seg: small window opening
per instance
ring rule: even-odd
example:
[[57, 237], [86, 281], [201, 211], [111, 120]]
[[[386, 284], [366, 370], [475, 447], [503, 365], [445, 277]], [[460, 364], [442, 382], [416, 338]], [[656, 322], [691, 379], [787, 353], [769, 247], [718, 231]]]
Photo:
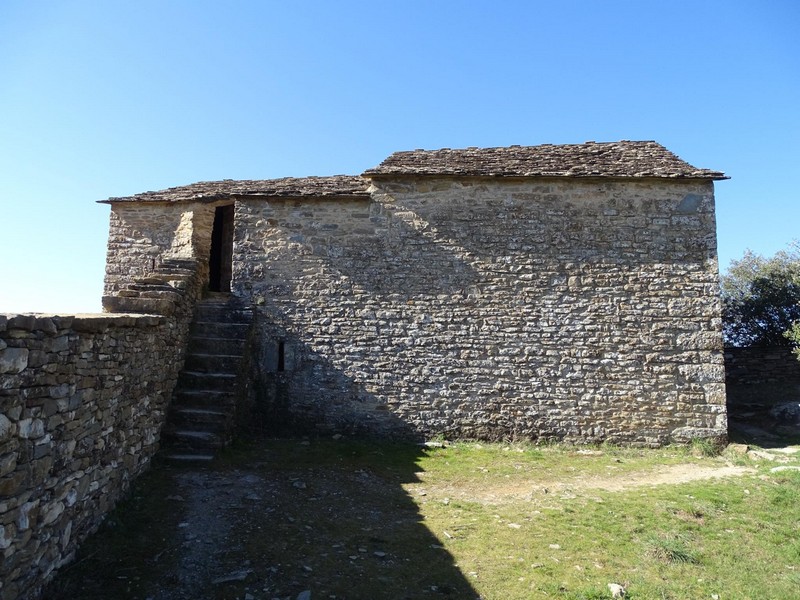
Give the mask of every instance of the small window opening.
[[279, 340], [278, 343], [277, 372], [285, 372], [285, 340]]

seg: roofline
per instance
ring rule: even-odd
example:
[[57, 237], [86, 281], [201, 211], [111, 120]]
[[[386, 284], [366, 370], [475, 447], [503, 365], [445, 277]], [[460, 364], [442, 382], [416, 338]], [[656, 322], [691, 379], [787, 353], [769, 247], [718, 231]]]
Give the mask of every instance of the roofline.
[[257, 193], [246, 194], [240, 193], [211, 196], [201, 196], [177, 200], [160, 199], [156, 200], [144, 200], [133, 197], [113, 197], [103, 200], [97, 200], [96, 203], [109, 205], [120, 204], [150, 204], [167, 205], [191, 203], [210, 204], [227, 200], [265, 199], [278, 200], [322, 200], [369, 199], [371, 194], [366, 192], [355, 194], [279, 194]]
[[617, 181], [646, 180], [663, 181], [668, 180], [718, 181], [727, 180], [732, 177], [722, 174], [710, 174], [706, 176], [698, 176], [674, 174], [675, 175], [660, 176], [651, 174], [638, 176], [634, 175], [623, 176], [619, 175], [602, 175], [598, 174], [576, 175], [550, 174], [515, 175], [493, 174], [470, 174], [448, 173], [406, 173], [402, 172], [392, 173], [380, 172], [372, 174], [369, 170], [362, 173], [363, 177], [372, 180], [406, 179], [427, 178], [502, 180], [515, 180], [524, 181], [534, 179], [543, 179], [558, 180], [571, 179]]

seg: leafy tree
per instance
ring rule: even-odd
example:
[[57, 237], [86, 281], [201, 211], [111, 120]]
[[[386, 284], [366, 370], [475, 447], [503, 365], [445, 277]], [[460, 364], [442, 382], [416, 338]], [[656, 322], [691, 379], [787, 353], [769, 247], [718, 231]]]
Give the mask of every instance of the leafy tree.
[[723, 306], [723, 333], [726, 344], [736, 346], [757, 346], [788, 345], [794, 342], [800, 343], [800, 325], [795, 326], [800, 320], [800, 245], [795, 241], [788, 250], [779, 252], [772, 257], [766, 258], [748, 250], [742, 259], [732, 261], [727, 273], [721, 276], [721, 286]]
[[798, 357], [800, 361], [800, 320], [793, 323], [791, 328], [784, 333], [784, 335], [789, 342], [794, 346], [794, 352]]

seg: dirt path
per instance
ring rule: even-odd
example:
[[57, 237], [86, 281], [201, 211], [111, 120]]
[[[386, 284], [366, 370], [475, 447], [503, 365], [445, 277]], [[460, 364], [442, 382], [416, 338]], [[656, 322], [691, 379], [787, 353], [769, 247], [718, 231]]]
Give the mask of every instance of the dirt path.
[[457, 485], [433, 485], [425, 481], [426, 473], [419, 473], [420, 482], [406, 485], [406, 491], [415, 496], [423, 495], [435, 498], [454, 498], [486, 504], [503, 504], [524, 499], [530, 500], [549, 494], [567, 499], [596, 490], [619, 492], [632, 489], [662, 485], [673, 485], [697, 481], [740, 476], [756, 473], [755, 469], [728, 464], [721, 466], [703, 466], [688, 463], [663, 466], [650, 471], [640, 471], [628, 473], [614, 473], [613, 471], [603, 475], [578, 475], [562, 481], [544, 481], [527, 477], [516, 477], [512, 480], [488, 485], [484, 484], [469, 486], [461, 484]]

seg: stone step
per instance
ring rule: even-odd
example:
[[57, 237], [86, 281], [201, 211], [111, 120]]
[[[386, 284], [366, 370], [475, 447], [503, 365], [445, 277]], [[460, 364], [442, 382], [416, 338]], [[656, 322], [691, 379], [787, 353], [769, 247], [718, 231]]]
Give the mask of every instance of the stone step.
[[163, 263], [157, 270], [158, 274], [180, 277], [189, 277], [193, 276], [196, 272], [194, 268], [184, 268], [177, 266], [167, 266]]
[[171, 451], [181, 451], [188, 449], [192, 451], [211, 450], [215, 450], [224, 447], [225, 443], [225, 439], [220, 435], [216, 433], [203, 430], [185, 429], [169, 427], [164, 431], [163, 436], [169, 443], [169, 447]]
[[162, 458], [178, 465], [188, 465], [200, 463], [206, 463], [210, 462], [214, 459], [214, 455], [212, 454], [200, 452], [188, 452], [184, 453], [170, 452], [165, 452], [161, 454]]
[[167, 316], [172, 315], [175, 309], [175, 304], [172, 300], [164, 298], [150, 298], [134, 297], [112, 296], [102, 296], [102, 305], [105, 312], [118, 313], [153, 314], [163, 315]]
[[203, 337], [215, 337], [231, 339], [246, 339], [251, 323], [219, 322], [197, 321], [192, 323], [190, 333], [192, 337], [196, 336]]
[[197, 265], [197, 260], [193, 258], [180, 258], [176, 256], [171, 256], [173, 257], [161, 259], [161, 265], [168, 265], [172, 267], [182, 267], [188, 269], [194, 269]]
[[179, 390], [190, 390], [198, 393], [217, 392], [224, 392], [231, 393], [234, 391], [236, 382], [236, 374], [221, 374], [204, 372], [182, 371], [179, 377], [177, 385]]
[[149, 283], [144, 283], [134, 282], [136, 283], [131, 283], [126, 286], [126, 290], [137, 291], [163, 291], [168, 292], [175, 293], [175, 288], [163, 282], [159, 284]]
[[135, 278], [133, 283], [128, 284], [129, 289], [133, 286], [153, 286], [155, 287], [166, 286], [167, 277], [156, 272], [150, 274], [145, 276]]
[[233, 338], [223, 338], [192, 336], [189, 342], [189, 352], [197, 354], [210, 354], [216, 352], [226, 355], [234, 355], [243, 356], [245, 347], [245, 340]]
[[227, 428], [233, 416], [228, 412], [212, 408], [184, 407], [174, 407], [170, 412], [169, 419], [170, 423], [176, 428], [205, 431], [216, 433], [224, 432]]
[[235, 407], [236, 401], [236, 395], [231, 391], [198, 390], [184, 389], [179, 389], [176, 393], [172, 405], [174, 409], [185, 408], [204, 408], [224, 410], [231, 410]]
[[193, 372], [223, 374], [236, 374], [239, 368], [242, 358], [242, 354], [234, 355], [212, 354], [189, 353], [186, 358], [184, 368]]
[[140, 298], [157, 299], [169, 300], [173, 302], [179, 302], [183, 296], [182, 292], [171, 286], [166, 286], [167, 289], [161, 289], [160, 286], [157, 290], [153, 285], [149, 289], [145, 289], [137, 291]]
[[237, 306], [232, 306], [225, 304], [202, 304], [196, 305], [194, 321], [207, 322], [229, 323], [227, 322], [250, 324], [253, 319], [253, 315], [250, 309]]

